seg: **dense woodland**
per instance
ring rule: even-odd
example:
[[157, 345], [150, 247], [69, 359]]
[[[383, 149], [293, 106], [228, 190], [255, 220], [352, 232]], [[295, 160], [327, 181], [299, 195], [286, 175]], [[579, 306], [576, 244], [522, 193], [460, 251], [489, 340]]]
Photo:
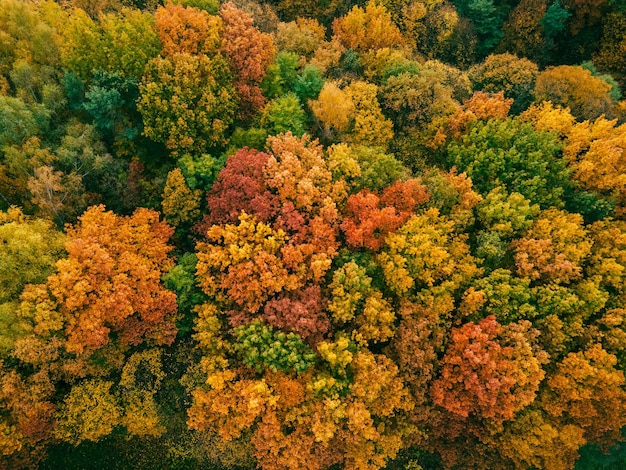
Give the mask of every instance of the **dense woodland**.
[[625, 468], [626, 413], [626, 99], [626, 3], [622, 0], [266, 0], [176, 0], [163, 4], [158, 0], [0, 0], [0, 468], [239, 469], [292, 470]]

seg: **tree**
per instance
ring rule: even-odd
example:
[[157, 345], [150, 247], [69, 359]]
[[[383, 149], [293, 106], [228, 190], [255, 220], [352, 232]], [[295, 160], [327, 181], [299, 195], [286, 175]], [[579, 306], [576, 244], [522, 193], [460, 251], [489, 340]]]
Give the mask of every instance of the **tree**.
[[337, 18], [333, 23], [333, 32], [335, 36], [346, 48], [361, 52], [365, 52], [371, 49], [391, 48], [403, 45], [404, 40], [399, 30], [392, 21], [391, 16], [383, 6], [370, 1], [363, 10], [360, 6], [354, 6], [347, 15], [341, 18]]
[[163, 142], [175, 157], [187, 152], [201, 153], [211, 148], [219, 147], [227, 143], [227, 131], [232, 123], [237, 101], [236, 94], [230, 83], [230, 73], [227, 65], [221, 57], [192, 56], [187, 54], [180, 54], [167, 58], [156, 58], [150, 62], [140, 85], [140, 97], [137, 105], [144, 121], [144, 135], [158, 142]]
[[457, 166], [461, 171], [465, 171], [471, 177], [479, 191], [486, 193], [498, 186], [503, 186], [510, 192], [518, 192], [533, 203], [538, 203], [541, 207], [558, 206], [562, 203], [561, 196], [569, 184], [569, 173], [564, 162], [560, 157], [561, 145], [554, 134], [534, 130], [532, 126], [517, 119], [491, 120], [487, 122], [477, 122], [461, 140], [450, 143], [447, 148], [449, 164]]
[[502, 327], [492, 315], [477, 323], [468, 323], [452, 330], [450, 343], [441, 364], [440, 377], [433, 382], [431, 391], [434, 403], [461, 417], [466, 418], [471, 414], [483, 419], [489, 419], [499, 422], [513, 419], [516, 413], [533, 402], [545, 373], [540, 366], [547, 360], [545, 352], [533, 350], [533, 334], [527, 321]]
[[302, 136], [305, 131], [305, 122], [306, 116], [296, 95], [292, 93], [288, 93], [269, 102], [263, 111], [261, 118], [261, 125], [267, 130], [270, 135], [276, 135], [281, 133], [290, 132], [297, 136]]
[[239, 115], [246, 117], [250, 117], [264, 105], [264, 99], [259, 85], [266, 75], [267, 68], [273, 60], [275, 51], [272, 36], [261, 32], [254, 26], [252, 17], [235, 6], [231, 1], [221, 6], [220, 13], [224, 26], [221, 50], [227, 58], [235, 78], [234, 85], [240, 100]]
[[462, 0], [455, 1], [460, 13], [469, 18], [474, 26], [478, 41], [477, 46], [477, 54], [482, 57], [489, 54], [502, 38], [502, 23], [505, 21], [503, 15], [496, 6], [494, 0]]
[[276, 46], [281, 51], [286, 51], [295, 53], [304, 58], [309, 59], [322, 43], [325, 39], [325, 28], [315, 19], [298, 17], [296, 20], [286, 23], [283, 22], [279, 23], [276, 33]]
[[56, 437], [76, 445], [85, 440], [96, 441], [102, 437], [110, 434], [114, 427], [120, 424], [121, 413], [117, 400], [111, 392], [112, 382], [95, 379], [74, 386], [57, 412], [58, 416], [57, 426], [54, 431]]
[[77, 354], [101, 348], [112, 340], [113, 334], [122, 345], [136, 345], [146, 341], [152, 341], [158, 344], [171, 344], [177, 331], [173, 322], [176, 311], [176, 301], [173, 293], [164, 289], [160, 282], [161, 275], [173, 264], [168, 254], [172, 248], [166, 244], [173, 230], [159, 219], [157, 213], [144, 209], [137, 210], [133, 216], [123, 218], [106, 211], [102, 205], [91, 208], [80, 217], [77, 225], [68, 229], [68, 239], [66, 246], [68, 257], [57, 262], [58, 273], [51, 275], [44, 286], [63, 319], [67, 341], [66, 349]]
[[86, 81], [90, 81], [95, 71], [102, 70], [119, 73], [126, 77], [141, 78], [149, 61], [158, 55], [160, 49], [159, 38], [154, 28], [154, 20], [151, 14], [133, 9], [124, 9], [119, 13], [108, 13], [102, 16], [99, 22], [95, 22], [83, 10], [77, 9], [72, 12], [66, 25], [61, 29], [64, 39], [62, 51], [62, 58], [64, 66]]
[[622, 88], [626, 90], [626, 74], [623, 72], [624, 68], [624, 58], [626, 55], [626, 36], [624, 32], [626, 29], [626, 17], [623, 13], [621, 14], [614, 13], [606, 17], [603, 27], [603, 34], [599, 49], [593, 56], [593, 61], [600, 69], [613, 75], [619, 82]]
[[511, 54], [502, 54], [490, 55], [480, 64], [475, 65], [469, 69], [468, 74], [473, 84], [475, 89], [491, 93], [504, 92], [505, 98], [511, 98], [515, 100], [514, 112], [518, 112], [528, 107], [532, 100], [532, 94], [538, 72], [538, 68], [536, 64], [525, 58], [520, 58]]
[[447, 289], [454, 290], [480, 272], [463, 238], [453, 234], [453, 223], [440, 215], [436, 209], [429, 209], [422, 214], [413, 216], [405, 225], [385, 239], [385, 246], [376, 259], [381, 266], [390, 289], [398, 295], [402, 295], [443, 284]]
[[446, 85], [441, 73], [430, 69], [425, 69], [415, 73], [403, 73], [399, 75], [389, 77], [380, 90], [382, 108], [394, 123], [396, 132], [414, 132], [422, 130], [436, 119], [453, 113], [459, 105], [452, 97], [453, 89]]
[[48, 276], [54, 272], [56, 260], [62, 256], [64, 251], [64, 236], [56, 231], [49, 222], [39, 219], [35, 219], [25, 216], [19, 208], [11, 207], [7, 212], [0, 212], [0, 323], [2, 327], [2, 334], [0, 338], [0, 356], [8, 352], [17, 338], [28, 332], [28, 328], [18, 317], [18, 303], [20, 295], [27, 284], [35, 284], [44, 282]]
[[582, 276], [582, 262], [590, 253], [591, 244], [583, 227], [583, 221], [581, 216], [577, 214], [570, 214], [552, 208], [539, 215], [530, 229], [519, 239], [514, 242], [517, 270], [520, 275], [534, 280], [539, 279], [563, 283], [567, 283]]
[[204, 235], [212, 225], [230, 223], [235, 223], [242, 211], [255, 216], [260, 220], [266, 222], [274, 218], [279, 211], [279, 202], [276, 196], [270, 192], [264, 180], [265, 170], [269, 155], [265, 153], [244, 148], [239, 150], [227, 160], [216, 181], [207, 195], [208, 213], [204, 215], [204, 220], [202, 225], [198, 227], [198, 232]]
[[550, 101], [554, 104], [569, 108], [570, 112], [580, 120], [593, 120], [603, 114], [611, 117], [613, 105], [610, 94], [611, 86], [599, 78], [593, 76], [590, 71], [580, 67], [563, 65], [549, 68], [538, 74], [534, 92], [536, 101]]
[[379, 147], [386, 149], [388, 143], [393, 137], [393, 123], [384, 117], [377, 98], [378, 86], [362, 81], [358, 81], [352, 83], [344, 89], [348, 97], [354, 105], [354, 121], [346, 140], [357, 144], [374, 147]]
[[217, 52], [221, 46], [223, 24], [221, 18], [210, 14], [203, 10], [189, 6], [168, 2], [164, 7], [159, 7], [155, 13], [155, 25], [159, 35], [162, 55], [167, 57], [182, 53], [193, 55], [205, 54], [210, 56]]
[[504, 36], [498, 50], [504, 50], [516, 54], [517, 56], [530, 58], [535, 61], [539, 61], [547, 55], [547, 50], [548, 46], [544, 37], [544, 19], [548, 8], [546, 0], [522, 0], [511, 12], [508, 19], [502, 27]]
[[64, 13], [59, 6], [51, 2], [43, 2], [36, 5], [13, 0], [3, 0], [0, 4], [0, 29], [3, 33], [0, 38], [0, 90], [3, 95], [12, 94], [28, 102], [37, 102], [42, 100], [45, 94], [54, 89], [60, 78], [60, 51], [62, 43], [59, 25], [63, 23]]
[[354, 112], [354, 104], [344, 91], [338, 87], [334, 82], [327, 81], [322, 88], [316, 100], [309, 104], [314, 115], [322, 124], [324, 128], [324, 137], [330, 139], [334, 133], [341, 133], [346, 131], [349, 125]]
[[426, 1], [394, 0], [388, 0], [383, 3], [388, 7], [394, 20], [400, 27], [404, 36], [414, 49], [430, 58], [439, 57], [446, 46], [447, 41], [452, 34], [459, 20], [456, 8], [450, 3], [444, 0]]
[[163, 195], [162, 207], [164, 215], [168, 223], [175, 227], [181, 224], [190, 223], [198, 219], [200, 215], [200, 201], [202, 192], [199, 190], [191, 190], [187, 185], [180, 169], [176, 168], [168, 173], [167, 179]]
[[0, 121], [3, 125], [0, 131], [0, 146], [4, 146], [12, 144], [22, 144], [29, 137], [34, 137], [42, 133], [47, 130], [50, 117], [50, 112], [43, 106], [39, 104], [27, 105], [22, 99], [5, 96], [0, 96]]
[[381, 248], [387, 235], [393, 232], [407, 221], [416, 210], [417, 206], [426, 202], [429, 196], [424, 185], [420, 184], [417, 180], [412, 179], [405, 182], [398, 180], [392, 185], [387, 187], [380, 196], [367, 190], [363, 190], [349, 197], [346, 204], [346, 216], [343, 221], [341, 227], [346, 237], [346, 241], [349, 246], [356, 248], [364, 247], [376, 251]]
[[610, 442], [619, 436], [619, 430], [626, 421], [626, 393], [623, 389], [624, 375], [622, 371], [615, 368], [617, 360], [614, 356], [608, 353], [596, 343], [583, 351], [568, 354], [558, 365], [556, 372], [547, 379], [547, 387], [541, 398], [541, 404], [548, 414], [554, 417], [576, 425], [583, 429], [585, 438], [590, 441]]
[[615, 122], [601, 117], [592, 122], [587, 121], [573, 125], [569, 130], [564, 151], [564, 155], [572, 169], [572, 176], [583, 188], [608, 199], [612, 199], [617, 205], [616, 211], [619, 216], [623, 215], [626, 194], [623, 183], [625, 170], [622, 155], [626, 145], [626, 125], [617, 126]]

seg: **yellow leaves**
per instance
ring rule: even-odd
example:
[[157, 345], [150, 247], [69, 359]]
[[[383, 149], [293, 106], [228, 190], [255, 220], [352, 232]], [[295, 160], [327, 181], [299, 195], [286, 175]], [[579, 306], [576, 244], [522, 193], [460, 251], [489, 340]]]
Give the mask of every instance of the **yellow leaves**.
[[57, 412], [57, 426], [54, 432], [55, 436], [63, 441], [77, 445], [85, 440], [96, 441], [112, 432], [113, 428], [120, 424], [121, 412], [116, 399], [110, 390], [114, 382], [97, 380], [86, 381], [74, 386]]
[[567, 283], [582, 277], [582, 262], [590, 254], [592, 241], [588, 239], [586, 231], [583, 226], [582, 215], [568, 213], [555, 209], [549, 209], [542, 212], [531, 228], [525, 233], [524, 237], [514, 242], [517, 270], [520, 275], [534, 280], [539, 279], [549, 280], [561, 283]]
[[333, 81], [326, 81], [322, 89], [319, 94], [318, 99], [309, 103], [314, 116], [323, 124], [325, 135], [328, 137], [336, 133], [341, 134], [347, 130], [355, 110], [354, 104], [345, 91], [341, 90]]
[[121, 419], [120, 424], [126, 427], [127, 431], [132, 435], [158, 437], [162, 435], [166, 430], [165, 426], [161, 423], [161, 419], [158, 412], [158, 407], [153, 395], [146, 391], [138, 390], [134, 390], [125, 397], [124, 415]]
[[371, 287], [372, 280], [366, 273], [365, 269], [351, 261], [335, 271], [330, 288], [332, 293], [328, 308], [335, 322], [341, 324], [355, 320], [356, 327], [352, 333], [353, 338], [357, 343], [365, 344], [369, 341], [377, 342], [386, 340], [393, 336], [394, 330], [393, 325], [396, 317], [393, 308], [389, 302], [384, 299], [381, 292]]
[[453, 223], [441, 217], [436, 209], [432, 208], [422, 214], [414, 216], [395, 233], [388, 235], [383, 252], [378, 255], [378, 261], [384, 271], [386, 280], [392, 290], [401, 295], [415, 288], [431, 287], [443, 283], [453, 289], [480, 272], [473, 258], [469, 253], [469, 248], [462, 237], [453, 235]]
[[567, 108], [563, 108], [559, 106], [555, 106], [550, 102], [544, 102], [539, 104], [534, 104], [527, 110], [522, 113], [522, 117], [526, 120], [532, 123], [536, 130], [543, 131], [551, 131], [556, 133], [562, 138], [569, 135], [576, 121]]
[[177, 168], [168, 173], [162, 201], [163, 212], [167, 221], [175, 227], [183, 223], [190, 223], [199, 218], [200, 214], [200, 202], [202, 195], [202, 191], [198, 189], [192, 191], [186, 183], [181, 170]]
[[17, 430], [15, 426], [8, 425], [4, 422], [0, 422], [0, 453], [5, 456], [10, 455], [20, 450], [23, 445], [21, 441], [23, 437]]
[[352, 127], [348, 136], [346, 136], [346, 141], [361, 145], [386, 148], [393, 137], [393, 123], [384, 117], [377, 98], [378, 88], [376, 85], [362, 81], [355, 81], [345, 88], [348, 100], [355, 104], [354, 121]]
[[333, 342], [322, 341], [318, 345], [317, 350], [320, 357], [328, 363], [332, 369], [336, 369], [340, 374], [344, 374], [347, 367], [353, 360], [353, 355], [350, 339], [344, 336], [340, 336]]
[[285, 288], [292, 290], [297, 287], [297, 280], [294, 275], [289, 273], [281, 259], [279, 251], [286, 241], [285, 233], [281, 230], [275, 231], [268, 225], [255, 220], [252, 216], [242, 213], [238, 225], [212, 226], [207, 233], [208, 243], [199, 243], [197, 247], [198, 257], [197, 274], [200, 280], [200, 285], [207, 295], [212, 296], [223, 290], [230, 299], [249, 312], [255, 312], [274, 294]]
[[378, 87], [374, 84], [361, 81], [354, 82], [342, 90], [335, 82], [327, 81], [324, 85], [317, 99], [309, 103], [314, 116], [319, 120], [324, 127], [325, 136], [329, 138], [336, 135], [345, 141], [368, 146], [379, 146], [385, 148], [393, 136], [393, 124], [383, 114], [377, 99]]
[[541, 398], [543, 408], [552, 416], [584, 428], [586, 439], [591, 440], [619, 436], [619, 430], [626, 422], [626, 393], [623, 388], [625, 381], [623, 372], [615, 368], [617, 361], [614, 355], [607, 353], [598, 343], [583, 351], [569, 354], [561, 361], [555, 374], [549, 377], [547, 381], [548, 386]]
[[328, 309], [336, 322], [343, 323], [347, 322], [353, 319], [357, 311], [357, 307], [364, 299], [367, 293], [371, 291], [371, 279], [366, 274], [366, 270], [355, 263], [351, 261], [335, 271], [333, 275], [333, 281], [329, 286], [331, 290], [332, 294]]
[[347, 48], [362, 52], [372, 49], [378, 49], [386, 47], [392, 48], [403, 45], [404, 40], [399, 30], [392, 21], [391, 16], [383, 6], [373, 1], [369, 1], [364, 9], [358, 6], [353, 7], [351, 11], [344, 17], [336, 19], [333, 23], [333, 30], [334, 34]]
[[601, 117], [593, 122], [586, 121], [573, 126], [569, 132], [564, 151], [564, 155], [573, 169], [573, 177], [582, 184], [584, 188], [615, 198], [618, 204], [617, 213], [622, 216], [626, 199], [626, 123], [617, 127], [616, 122]]
[[580, 119], [595, 119], [602, 115], [611, 113], [613, 105], [610, 95], [611, 85], [597, 77], [593, 76], [590, 71], [579, 66], [562, 65], [555, 67], [549, 67], [537, 75], [534, 93], [537, 101], [550, 101], [554, 104], [570, 108], [571, 114]]
[[41, 285], [29, 285], [24, 291], [21, 297], [21, 303], [19, 307], [18, 314], [21, 318], [26, 319], [32, 322], [34, 332], [39, 336], [45, 338], [50, 337], [51, 334], [62, 330], [65, 324], [65, 320], [62, 315], [57, 309], [58, 305], [51, 297], [49, 293], [45, 287]]
[[332, 173], [335, 180], [343, 179], [346, 183], [350, 184], [361, 175], [361, 167], [351, 148], [345, 144], [337, 144], [328, 148], [327, 162], [328, 168]]

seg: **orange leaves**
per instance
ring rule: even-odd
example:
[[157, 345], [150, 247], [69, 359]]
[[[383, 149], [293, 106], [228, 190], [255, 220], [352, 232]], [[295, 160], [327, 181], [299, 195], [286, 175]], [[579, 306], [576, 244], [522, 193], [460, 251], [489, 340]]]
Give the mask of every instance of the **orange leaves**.
[[220, 9], [220, 15], [223, 21], [224, 27], [221, 50], [228, 59], [232, 70], [236, 78], [234, 84], [241, 101], [239, 113], [245, 116], [251, 116], [265, 104], [259, 85], [265, 76], [267, 68], [273, 61], [275, 51], [272, 36], [261, 32], [254, 26], [252, 17], [243, 11], [238, 9], [231, 1], [222, 5]]
[[220, 18], [209, 14], [205, 11], [169, 2], [164, 6], [157, 9], [155, 15], [155, 23], [162, 46], [162, 54], [167, 57], [178, 53], [199, 54], [213, 54], [219, 49], [221, 40], [222, 22]]
[[513, 419], [516, 412], [533, 402], [540, 383], [545, 374], [540, 365], [546, 360], [545, 353], [534, 354], [532, 346], [532, 333], [529, 334], [529, 322], [522, 322], [503, 327], [496, 322], [495, 317], [489, 316], [477, 324], [469, 323], [453, 330], [451, 334], [451, 342], [441, 363], [441, 377], [434, 381], [432, 388], [432, 395], [434, 403], [466, 419], [470, 414], [500, 422]]
[[365, 190], [349, 197], [346, 206], [347, 215], [342, 223], [341, 227], [346, 237], [347, 244], [354, 248], [364, 247], [376, 251], [381, 248], [387, 234], [394, 231], [411, 217], [418, 205], [426, 202], [429, 197], [425, 187], [417, 180], [411, 179], [404, 182], [399, 180], [385, 189], [380, 197], [375, 194]]
[[78, 353], [102, 347], [110, 341], [109, 332], [115, 331], [123, 344], [135, 345], [149, 339], [159, 344], [170, 344], [176, 333], [173, 321], [176, 310], [175, 294], [164, 289], [160, 282], [160, 276], [173, 264], [167, 253], [172, 249], [166, 244], [173, 230], [158, 219], [157, 213], [144, 209], [138, 209], [132, 217], [121, 218], [99, 206], [94, 206], [82, 215], [77, 225], [68, 229], [67, 258], [58, 262], [59, 273], [51, 276], [47, 284], [65, 320], [68, 339], [67, 350]]
[[200, 285], [207, 295], [214, 296], [223, 290], [232, 301], [245, 311], [252, 313], [257, 311], [271, 296], [285, 288], [292, 291], [299, 285], [297, 277], [290, 273], [280, 258], [280, 251], [286, 241], [286, 234], [281, 230], [275, 231], [269, 226], [244, 213], [240, 216], [238, 225], [212, 226], [207, 233], [208, 243], [199, 243], [197, 247], [198, 257], [197, 273], [200, 279]]

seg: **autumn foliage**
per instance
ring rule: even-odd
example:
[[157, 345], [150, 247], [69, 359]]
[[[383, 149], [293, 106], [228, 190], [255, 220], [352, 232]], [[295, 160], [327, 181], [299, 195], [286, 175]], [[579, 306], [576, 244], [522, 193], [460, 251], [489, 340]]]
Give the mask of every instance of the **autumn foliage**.
[[324, 0], [141, 0], [0, 0], [0, 469], [53, 468], [194, 468], [263, 470], [526, 469], [613, 468], [624, 454], [626, 422], [626, 195], [625, 7], [620, 0]]

